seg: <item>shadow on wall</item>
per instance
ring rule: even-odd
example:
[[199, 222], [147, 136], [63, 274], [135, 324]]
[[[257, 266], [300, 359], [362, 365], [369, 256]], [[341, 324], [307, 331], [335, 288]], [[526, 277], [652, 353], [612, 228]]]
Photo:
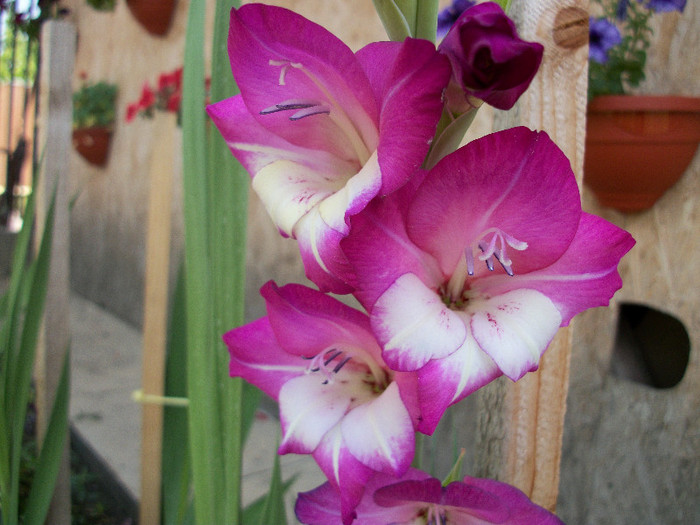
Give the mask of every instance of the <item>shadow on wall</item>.
[[611, 372], [614, 376], [660, 389], [672, 388], [680, 383], [684, 376], [689, 361], [690, 349], [690, 341], [688, 333], [682, 322], [674, 316], [645, 305], [632, 303], [624, 303], [620, 306], [615, 343], [611, 364]]

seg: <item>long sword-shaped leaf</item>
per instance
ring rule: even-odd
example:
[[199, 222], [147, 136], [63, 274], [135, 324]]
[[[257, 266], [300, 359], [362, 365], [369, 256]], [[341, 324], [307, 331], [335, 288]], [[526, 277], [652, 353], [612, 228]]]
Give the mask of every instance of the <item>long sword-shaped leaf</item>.
[[[246, 241], [249, 177], [245, 170], [233, 157], [221, 135], [212, 129], [208, 160], [210, 253], [212, 260], [212, 275], [214, 299], [214, 326], [219, 364], [219, 372], [225, 376], [221, 388], [222, 437], [226, 472], [226, 515], [230, 524], [240, 519], [242, 463], [241, 458], [243, 450], [245, 428], [250, 426], [259, 397], [258, 390], [240, 380], [228, 378], [228, 353], [220, 338], [223, 333], [244, 322]], [[215, 16], [212, 67], [211, 97], [214, 102], [235, 95], [238, 91], [232, 76], [227, 51], [229, 11], [240, 3], [233, 0], [217, 0]]]
[[436, 42], [436, 37], [438, 10], [438, 0], [418, 0], [416, 15], [415, 37], [429, 40], [432, 42]]
[[[53, 229], [55, 202], [55, 191], [47, 213], [42, 239], [34, 268], [30, 273], [32, 278], [19, 343], [13, 341], [5, 350], [8, 354], [7, 368], [6, 399], [2, 406], [2, 418], [6, 424], [2, 447], [5, 456], [0, 464], [2, 468], [2, 500], [1, 513], [3, 525], [17, 523], [18, 511], [19, 475], [22, 438], [38, 337], [43, 315], [47, 287]], [[20, 315], [18, 309], [23, 302], [16, 297], [11, 316]], [[21, 295], [22, 285], [17, 288], [17, 294]], [[22, 271], [19, 266], [12, 271]], [[18, 349], [13, 348], [18, 343]]]
[[204, 75], [205, 1], [190, 2], [186, 35], [183, 89], [183, 165], [185, 244], [185, 267], [186, 275], [188, 396], [190, 400], [189, 415], [190, 453], [192, 465], [196, 521], [201, 524], [225, 523], [222, 502], [226, 496], [219, 486], [225, 475], [221, 442], [221, 418], [217, 396], [217, 360], [213, 354], [211, 286], [208, 246], [206, 172], [206, 147]]
[[64, 361], [49, 422], [41, 449], [36, 469], [27, 501], [23, 522], [26, 525], [43, 525], [51, 502], [68, 432], [68, 414], [70, 383], [70, 354], [68, 348], [65, 353]]

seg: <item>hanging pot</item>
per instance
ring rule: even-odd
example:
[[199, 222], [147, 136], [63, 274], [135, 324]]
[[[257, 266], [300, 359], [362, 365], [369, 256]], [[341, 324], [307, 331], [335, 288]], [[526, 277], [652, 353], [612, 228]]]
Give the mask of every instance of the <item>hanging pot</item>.
[[692, 160], [700, 140], [700, 97], [610, 95], [595, 98], [588, 106], [586, 145], [584, 161], [584, 182], [594, 193], [601, 204], [625, 212], [636, 212], [650, 208], [682, 175]]
[[172, 21], [175, 8], [176, 0], [127, 0], [127, 4], [132, 14], [141, 25], [150, 33], [157, 36], [162, 36], [166, 35], [170, 28]]
[[108, 155], [112, 132], [108, 127], [91, 127], [72, 130], [72, 142], [75, 149], [85, 160], [94, 165], [102, 167], [106, 166]]

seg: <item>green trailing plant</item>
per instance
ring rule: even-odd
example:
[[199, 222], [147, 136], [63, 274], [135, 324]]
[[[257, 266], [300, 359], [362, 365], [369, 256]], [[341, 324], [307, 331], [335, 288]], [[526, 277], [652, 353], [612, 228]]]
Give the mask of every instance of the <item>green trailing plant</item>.
[[658, 12], [683, 11], [686, 4], [685, 0], [593, 0], [602, 15], [590, 18], [589, 85], [588, 94], [590, 99], [602, 95], [621, 95], [638, 86], [644, 80], [647, 55], [653, 34], [650, 22], [653, 15]]
[[89, 5], [96, 10], [101, 11], [111, 11], [115, 10], [116, 0], [86, 0]]
[[33, 480], [22, 509], [20, 509], [20, 482], [23, 434], [28, 405], [38, 337], [42, 321], [48, 280], [54, 209], [53, 198], [50, 206], [39, 251], [35, 260], [27, 266], [27, 259], [34, 216], [34, 198], [33, 193], [29, 200], [23, 226], [16, 243], [9, 287], [0, 301], [0, 426], [3, 430], [0, 434], [0, 524], [11, 525], [22, 523], [26, 525], [39, 525], [44, 523], [51, 499], [64, 447], [68, 424], [69, 373], [67, 352], [48, 425], [35, 467]]
[[81, 88], [73, 94], [73, 125], [74, 129], [78, 129], [97, 126], [102, 127], [111, 127], [115, 119], [115, 108], [118, 89], [116, 85], [102, 81], [95, 83], [85, 82]]

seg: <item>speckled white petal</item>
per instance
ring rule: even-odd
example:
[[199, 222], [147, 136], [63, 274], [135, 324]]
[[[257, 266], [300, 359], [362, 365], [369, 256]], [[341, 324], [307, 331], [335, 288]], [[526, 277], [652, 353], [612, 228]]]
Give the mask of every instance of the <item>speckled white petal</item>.
[[335, 382], [323, 385], [323, 375], [311, 373], [294, 378], [283, 385], [279, 393], [280, 416], [283, 433], [283, 438], [279, 451], [281, 453], [310, 453], [316, 448], [326, 433], [337, 423], [341, 420], [350, 404], [351, 396], [349, 392], [348, 385]]
[[414, 454], [415, 444], [414, 431], [410, 416], [401, 399], [397, 383], [392, 383], [379, 397], [370, 402], [361, 405], [351, 410], [341, 423], [341, 431], [350, 453], [363, 463], [374, 470], [401, 475], [409, 466]]
[[463, 344], [466, 334], [466, 327], [456, 312], [449, 309], [435, 292], [429, 288], [414, 274], [408, 273], [399, 277], [377, 300], [371, 312], [372, 327], [383, 348], [383, 359], [393, 370], [410, 371], [417, 370], [431, 360], [448, 356]]
[[558, 310], [549, 298], [537, 291], [528, 289], [519, 289], [487, 299], [472, 301], [467, 312], [472, 313], [471, 326], [474, 337], [481, 348], [493, 359], [504, 374], [513, 380], [517, 380], [526, 373], [537, 368], [540, 357], [559, 328], [562, 318]]

